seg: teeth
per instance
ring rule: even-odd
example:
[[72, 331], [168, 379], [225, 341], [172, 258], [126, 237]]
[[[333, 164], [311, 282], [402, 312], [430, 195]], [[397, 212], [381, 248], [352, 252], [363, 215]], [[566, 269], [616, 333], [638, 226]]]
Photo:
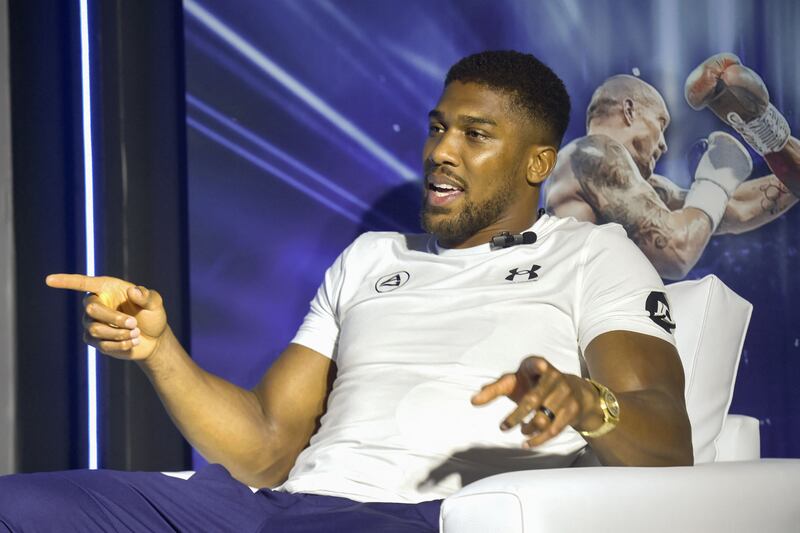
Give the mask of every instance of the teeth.
[[461, 190], [460, 188], [447, 184], [431, 184], [431, 188], [432, 188], [436, 191], [438, 191], [457, 192]]

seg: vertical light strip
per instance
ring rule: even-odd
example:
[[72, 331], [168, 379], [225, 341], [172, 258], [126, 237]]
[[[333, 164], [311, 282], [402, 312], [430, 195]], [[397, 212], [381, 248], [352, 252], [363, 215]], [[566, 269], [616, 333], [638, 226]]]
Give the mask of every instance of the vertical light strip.
[[[88, 0], [79, 0], [80, 6], [81, 68], [82, 90], [82, 108], [85, 204], [86, 260], [86, 275], [95, 276], [94, 208], [92, 123], [91, 116], [91, 82], [88, 7]], [[88, 468], [93, 469], [98, 469], [98, 432], [97, 409], [97, 358], [95, 349], [87, 346], [88, 430]]]

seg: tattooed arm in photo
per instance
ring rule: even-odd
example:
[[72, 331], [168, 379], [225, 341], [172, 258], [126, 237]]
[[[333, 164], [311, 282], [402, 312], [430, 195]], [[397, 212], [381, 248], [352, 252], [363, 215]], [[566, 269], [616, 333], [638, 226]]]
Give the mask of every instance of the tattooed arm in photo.
[[592, 207], [598, 218], [598, 222], [617, 222], [625, 228], [629, 236], [640, 248], [664, 279], [682, 279], [699, 259], [713, 231], [711, 220], [702, 210], [691, 207], [686, 208], [670, 209], [669, 204], [677, 205], [674, 196], [680, 193], [672, 189], [662, 191], [662, 196], [641, 176], [628, 151], [619, 143], [604, 135], [591, 135], [575, 141], [575, 148], [570, 155], [570, 164], [574, 175], [581, 187], [583, 196]]
[[[715, 235], [728, 234], [738, 234], [754, 230], [778, 218], [796, 204], [798, 199], [782, 182], [776, 175], [773, 174], [746, 181], [738, 187], [728, 203], [723, 217], [719, 226], [715, 231]], [[688, 190], [679, 187], [665, 177], [654, 174], [648, 181], [661, 199], [670, 210], [682, 209]]]

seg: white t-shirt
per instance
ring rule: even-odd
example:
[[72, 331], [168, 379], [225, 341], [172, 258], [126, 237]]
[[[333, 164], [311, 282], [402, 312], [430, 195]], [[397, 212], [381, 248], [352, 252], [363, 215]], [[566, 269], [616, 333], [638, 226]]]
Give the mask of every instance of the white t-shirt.
[[442, 249], [431, 236], [368, 232], [356, 239], [331, 266], [294, 341], [333, 359], [339, 369], [320, 428], [297, 460], [281, 490], [341, 496], [360, 501], [416, 502], [446, 497], [471, 481], [506, 471], [570, 465], [586, 443], [571, 427], [533, 451], [521, 448], [524, 438], [518, 427], [503, 433], [498, 425], [516, 406], [506, 397], [481, 407], [472, 406], [469, 398], [484, 385], [517, 368], [526, 355], [541, 355], [562, 372], [582, 375], [582, 351], [599, 334], [614, 330], [627, 330], [652, 335], [674, 343], [668, 315], [651, 294], [665, 291], [655, 270], [618, 224], [600, 226], [543, 215], [531, 229], [539, 236], [535, 244], [492, 250], [488, 244], [466, 249]]

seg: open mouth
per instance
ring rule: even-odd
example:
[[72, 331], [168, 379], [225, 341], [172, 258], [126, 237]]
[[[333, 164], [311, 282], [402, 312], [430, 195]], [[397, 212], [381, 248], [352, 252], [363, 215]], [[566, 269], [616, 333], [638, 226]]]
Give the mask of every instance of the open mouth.
[[441, 206], [450, 203], [459, 197], [464, 193], [464, 189], [452, 184], [445, 183], [428, 182], [428, 192], [426, 196], [429, 204]]

